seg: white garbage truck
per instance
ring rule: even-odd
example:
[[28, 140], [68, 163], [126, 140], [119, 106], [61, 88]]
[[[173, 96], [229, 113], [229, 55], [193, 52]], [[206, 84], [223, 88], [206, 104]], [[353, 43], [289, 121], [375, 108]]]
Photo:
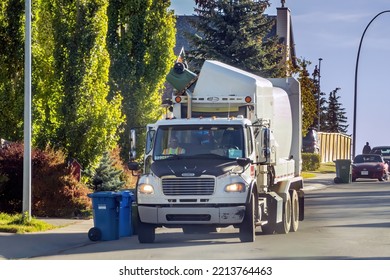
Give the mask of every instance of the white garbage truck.
[[160, 227], [172, 228], [181, 228], [184, 233], [211, 232], [230, 226], [237, 229], [240, 242], [254, 242], [257, 228], [264, 234], [296, 232], [300, 221], [304, 220], [304, 203], [303, 180], [301, 176], [301, 99], [299, 82], [294, 78], [266, 79], [217, 61], [206, 60], [197, 76], [188, 70], [184, 64], [177, 62], [168, 80], [173, 84], [174, 88], [169, 116], [152, 124], [147, 125], [145, 152], [143, 166], [135, 162], [135, 130], [131, 131], [131, 147], [129, 167], [133, 170], [143, 169], [138, 179], [136, 190], [137, 230], [139, 243], [151, 243], [155, 241], [156, 229]]

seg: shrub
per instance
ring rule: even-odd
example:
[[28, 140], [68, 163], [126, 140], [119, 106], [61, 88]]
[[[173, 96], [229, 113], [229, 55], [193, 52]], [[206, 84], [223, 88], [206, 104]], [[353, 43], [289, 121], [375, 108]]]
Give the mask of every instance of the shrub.
[[[44, 151], [36, 149], [32, 149], [31, 157], [32, 173], [32, 191], [31, 198], [32, 215], [37, 216], [62, 217], [68, 217], [81, 216], [90, 212], [91, 206], [91, 202], [87, 195], [90, 191], [87, 186], [77, 181], [73, 176], [70, 169], [67, 164], [64, 154], [60, 151], [55, 151], [47, 147]], [[0, 211], [12, 214], [17, 213], [21, 213], [22, 209], [23, 191], [23, 144], [19, 143], [13, 143], [0, 150], [0, 173], [5, 180], [0, 180]]]
[[321, 160], [320, 161], [320, 156], [319, 154], [311, 153], [302, 153], [302, 171], [314, 171], [319, 169]]

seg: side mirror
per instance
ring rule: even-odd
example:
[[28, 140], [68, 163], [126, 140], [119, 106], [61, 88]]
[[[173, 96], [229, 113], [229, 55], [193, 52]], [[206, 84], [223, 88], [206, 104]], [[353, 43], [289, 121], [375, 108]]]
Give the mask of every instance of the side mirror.
[[270, 129], [265, 127], [264, 126], [261, 130], [261, 140], [258, 147], [259, 155], [259, 161], [262, 163], [266, 164], [270, 163], [270, 156], [271, 152], [270, 150], [271, 142], [270, 144], [271, 139], [270, 134]]
[[135, 160], [136, 158], [136, 131], [135, 129], [131, 129], [130, 132], [130, 150], [129, 157], [131, 161]]
[[140, 165], [136, 162], [132, 161], [133, 162], [128, 162], [128, 166], [129, 170], [136, 171], [138, 171], [140, 169]]
[[236, 160], [239, 166], [244, 167], [253, 162], [252, 161], [252, 160], [248, 158], [237, 158]]

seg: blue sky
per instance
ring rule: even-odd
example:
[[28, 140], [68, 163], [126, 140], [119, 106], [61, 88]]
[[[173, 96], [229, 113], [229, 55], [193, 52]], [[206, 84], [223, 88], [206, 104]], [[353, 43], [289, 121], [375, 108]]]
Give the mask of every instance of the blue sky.
[[[349, 125], [348, 134], [353, 134], [353, 125], [355, 69], [359, 44], [363, 31], [372, 19], [380, 12], [390, 10], [390, 0], [286, 0], [285, 6], [291, 10], [294, 36], [297, 57], [313, 62], [309, 67], [311, 73], [321, 57], [321, 91], [327, 95], [337, 87], [341, 88], [338, 92], [341, 104], [345, 107]], [[370, 25], [364, 37], [360, 54], [357, 85], [356, 154], [361, 153], [364, 144], [368, 141], [371, 147], [381, 145], [390, 145], [390, 16], [390, 12], [386, 12], [375, 19]], [[171, 0], [171, 6], [177, 15], [193, 14], [194, 0]], [[271, 1], [271, 7], [267, 9], [266, 14], [276, 15], [276, 8], [281, 6], [281, 1]]]

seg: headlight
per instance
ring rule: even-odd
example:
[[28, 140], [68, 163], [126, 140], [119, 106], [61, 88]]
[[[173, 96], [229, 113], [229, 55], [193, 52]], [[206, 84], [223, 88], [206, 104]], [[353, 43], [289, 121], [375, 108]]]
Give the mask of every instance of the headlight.
[[225, 191], [228, 192], [244, 192], [245, 190], [245, 185], [242, 183], [233, 183], [235, 184], [230, 184], [225, 187]]
[[138, 192], [144, 194], [152, 194], [154, 193], [154, 189], [152, 185], [148, 184], [140, 184], [138, 188]]

